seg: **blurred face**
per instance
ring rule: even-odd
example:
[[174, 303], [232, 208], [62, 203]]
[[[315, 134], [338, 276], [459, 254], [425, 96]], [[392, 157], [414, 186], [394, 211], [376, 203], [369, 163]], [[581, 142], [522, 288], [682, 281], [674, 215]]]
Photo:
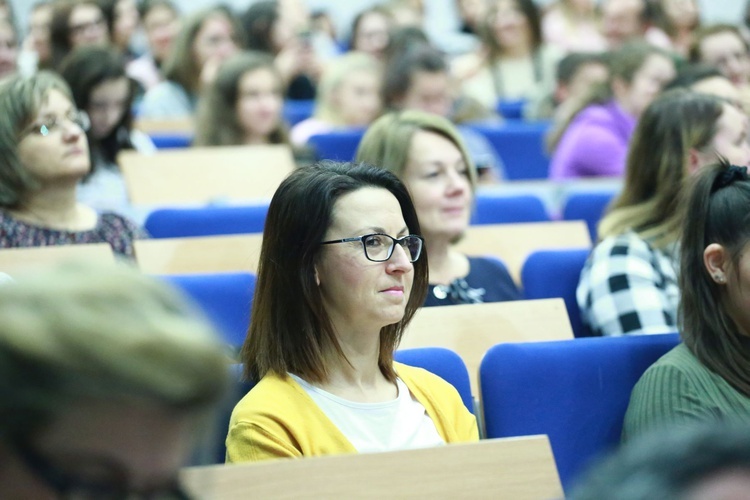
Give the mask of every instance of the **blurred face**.
[[605, 0], [601, 7], [601, 21], [602, 31], [609, 44], [610, 49], [616, 48], [632, 38], [638, 37], [642, 36], [645, 28], [641, 18], [644, 7], [643, 0]]
[[482, 18], [486, 11], [486, 6], [484, 0], [458, 0], [458, 6], [461, 18], [471, 26], [476, 26], [481, 22]]
[[[115, 494], [114, 498], [129, 498], [128, 493], [157, 494], [175, 489], [178, 470], [189, 457], [192, 427], [187, 419], [162, 410], [135, 403], [107, 403], [100, 401], [83, 401], [62, 410], [58, 418], [40, 432], [36, 439], [24, 446], [27, 455], [31, 453], [62, 478], [62, 482], [72, 486], [71, 498], [107, 498]], [[4, 498], [62, 498], [61, 493], [45, 479], [45, 474], [12, 448], [6, 451], [2, 466], [11, 481], [0, 481], [0, 495]]]
[[355, 127], [364, 127], [373, 121], [381, 110], [381, 101], [379, 92], [380, 82], [378, 75], [372, 72], [358, 71], [347, 75], [334, 92], [333, 99], [336, 106], [345, 125]]
[[115, 10], [114, 33], [115, 43], [119, 46], [125, 48], [129, 47], [130, 39], [139, 24], [139, 14], [135, 0], [120, 0], [116, 3]]
[[698, 154], [699, 161], [697, 167], [701, 167], [716, 162], [718, 156], [724, 156], [731, 164], [742, 166], [750, 165], [750, 144], [748, 140], [748, 117], [737, 108], [729, 104], [723, 104], [723, 111], [716, 124], [716, 132], [709, 145]]
[[453, 100], [450, 89], [450, 78], [448, 74], [443, 72], [438, 72], [434, 73], [423, 71], [416, 71], [412, 76], [410, 85], [400, 105], [401, 109], [416, 109], [446, 117], [450, 115], [453, 104]]
[[100, 8], [95, 5], [89, 4], [80, 4], [72, 10], [68, 20], [69, 36], [70, 43], [73, 48], [88, 45], [103, 45], [109, 43], [109, 35], [104, 15]]
[[52, 17], [52, 5], [43, 5], [34, 9], [30, 15], [28, 36], [30, 40], [30, 44], [33, 51], [37, 53], [39, 60], [43, 62], [48, 60], [51, 54], [49, 45], [50, 37], [49, 27]]
[[524, 14], [514, 0], [497, 0], [494, 7], [491, 12], [493, 22], [492, 27], [495, 38], [500, 47], [504, 49], [519, 47], [531, 47], [531, 33], [529, 23]]
[[0, 78], [15, 72], [18, 52], [18, 46], [14, 30], [6, 21], [0, 21]]
[[634, 75], [632, 81], [628, 84], [618, 79], [613, 83], [615, 98], [622, 108], [634, 117], [638, 117], [661, 91], [665, 84], [674, 78], [675, 70], [673, 62], [666, 57], [659, 54], [652, 54], [646, 59], [641, 67]]
[[237, 109], [238, 120], [248, 139], [263, 143], [267, 142], [269, 134], [279, 127], [283, 102], [281, 85], [276, 75], [267, 68], [260, 68], [243, 74], [239, 82]]
[[235, 41], [233, 27], [229, 20], [224, 15], [216, 15], [207, 19], [197, 33], [193, 45], [194, 54], [198, 63], [198, 66], [202, 68], [206, 62], [210, 60], [217, 63], [225, 60], [238, 51], [238, 47]]
[[422, 231], [427, 240], [438, 238], [452, 241], [464, 233], [469, 223], [473, 196], [467, 166], [460, 151], [454, 143], [441, 135], [419, 129], [413, 136], [403, 180], [410, 192], [418, 215]]
[[737, 87], [733, 84], [725, 77], [718, 76], [705, 79], [695, 83], [691, 86], [691, 90], [701, 93], [718, 96], [732, 103], [740, 109], [742, 108], [740, 92]]
[[102, 139], [108, 136], [121, 121], [125, 115], [130, 94], [130, 82], [125, 76], [119, 78], [107, 80], [94, 87], [91, 92], [87, 112], [90, 118], [92, 136], [97, 139]]
[[700, 44], [700, 53], [701, 61], [714, 66], [717, 68], [736, 85], [746, 85], [750, 79], [750, 64], [747, 51], [743, 42], [734, 32], [723, 32], [704, 38]]
[[[400, 245], [396, 245], [389, 260], [382, 262], [374, 262], [367, 259], [360, 241], [322, 245], [315, 268], [324, 306], [336, 330], [342, 332], [378, 330], [384, 326], [399, 322], [403, 317], [410, 294], [413, 280], [413, 266], [405, 249]], [[389, 191], [381, 188], [365, 187], [341, 196], [334, 205], [331, 224], [326, 233], [323, 241], [335, 240], [375, 233], [384, 233], [396, 238], [409, 234], [399, 203]]]
[[157, 61], [164, 61], [167, 57], [173, 42], [180, 28], [180, 23], [179, 18], [173, 10], [165, 6], [159, 6], [151, 9], [143, 19], [143, 23], [151, 53]]
[[699, 19], [699, 13], [698, 6], [695, 0], [662, 0], [662, 6], [668, 19], [677, 27], [690, 28], [698, 24]]
[[384, 50], [388, 43], [390, 22], [385, 16], [376, 12], [364, 15], [360, 21], [355, 40], [353, 45], [355, 50], [367, 53], [377, 57], [381, 57]]
[[581, 66], [564, 88], [559, 90], [559, 100], [562, 102], [568, 99], [576, 99], [580, 98], [584, 95], [594, 86], [600, 83], [607, 81], [609, 75], [609, 71], [606, 65], [597, 63], [588, 63]]
[[[59, 91], [54, 89], [49, 91], [33, 123], [33, 129], [24, 134], [18, 144], [18, 155], [21, 162], [40, 182], [44, 184], [67, 179], [77, 181], [89, 172], [90, 165], [88, 143], [84, 131], [74, 120], [76, 109], [69, 99]], [[48, 132], [46, 136], [39, 132], [40, 125], [46, 125]]]

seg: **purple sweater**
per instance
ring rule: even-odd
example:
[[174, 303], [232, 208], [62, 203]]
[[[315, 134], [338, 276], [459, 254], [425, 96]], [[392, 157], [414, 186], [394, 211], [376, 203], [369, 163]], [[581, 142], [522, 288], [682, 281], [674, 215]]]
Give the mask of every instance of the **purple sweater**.
[[613, 101], [604, 104], [590, 105], [578, 113], [564, 133], [552, 157], [549, 178], [557, 180], [570, 178], [602, 176], [620, 177], [624, 171], [629, 141], [635, 127], [636, 119], [628, 114]]

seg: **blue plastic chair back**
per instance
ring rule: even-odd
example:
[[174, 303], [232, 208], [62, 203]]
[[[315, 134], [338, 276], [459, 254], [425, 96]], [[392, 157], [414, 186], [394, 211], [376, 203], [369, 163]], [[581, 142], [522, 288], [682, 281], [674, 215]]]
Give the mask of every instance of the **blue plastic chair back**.
[[162, 276], [166, 281], [173, 284], [187, 294], [202, 310], [205, 315], [220, 333], [227, 344], [238, 349], [244, 342], [249, 327], [251, 306], [256, 282], [256, 278], [254, 274], [247, 272], [233, 272], [231, 273], [193, 274]]
[[591, 250], [587, 249], [537, 250], [528, 256], [522, 268], [521, 278], [525, 299], [563, 298], [575, 337], [584, 337], [591, 336], [590, 331], [582, 323], [579, 309], [576, 298], [576, 291], [580, 278], [580, 273]]
[[535, 195], [518, 195], [514, 196], [489, 194], [479, 191], [476, 197], [474, 210], [471, 220], [472, 224], [524, 223], [529, 222], [542, 222], [551, 221], [543, 201]]
[[153, 238], [165, 238], [254, 233], [263, 232], [265, 220], [268, 209], [268, 204], [260, 204], [258, 205], [209, 207], [193, 208], [178, 208], [158, 209], [151, 212], [146, 219], [144, 227]]
[[315, 106], [315, 100], [286, 100], [284, 103], [282, 113], [286, 122], [290, 127], [312, 116]]
[[507, 180], [548, 179], [549, 165], [549, 159], [545, 151], [544, 139], [550, 127], [549, 122], [537, 122], [509, 121], [499, 125], [472, 124], [471, 127], [485, 136], [493, 146], [504, 163]]
[[611, 450], [619, 444], [623, 421], [633, 387], [647, 368], [680, 342], [677, 334], [576, 339], [533, 343], [500, 344], [492, 347], [486, 354], [480, 366], [481, 393], [487, 438], [493, 438], [545, 434], [549, 437], [562, 484], [567, 491], [592, 460]]
[[314, 148], [317, 158], [322, 159], [348, 162], [354, 160], [358, 146], [364, 134], [364, 129], [352, 129], [346, 130], [335, 131], [323, 134], [314, 135], [308, 140], [308, 144]]
[[191, 146], [193, 139], [192, 134], [188, 134], [175, 132], [173, 133], [155, 133], [148, 135], [157, 149], [187, 148]]
[[497, 102], [496, 109], [497, 113], [507, 120], [523, 120], [523, 112], [525, 107], [528, 102], [526, 99], [519, 99], [517, 100], [501, 100]]
[[616, 193], [614, 191], [610, 192], [605, 192], [597, 191], [599, 192], [573, 193], [568, 196], [563, 207], [562, 218], [569, 221], [576, 220], [584, 220], [588, 227], [591, 237], [592, 242], [596, 242], [598, 237], [597, 226], [606, 208], [612, 200]]
[[445, 348], [437, 347], [423, 347], [398, 350], [394, 353], [394, 359], [399, 362], [408, 365], [422, 368], [444, 379], [455, 387], [467, 409], [473, 413], [473, 402], [468, 371], [461, 357], [453, 351]]

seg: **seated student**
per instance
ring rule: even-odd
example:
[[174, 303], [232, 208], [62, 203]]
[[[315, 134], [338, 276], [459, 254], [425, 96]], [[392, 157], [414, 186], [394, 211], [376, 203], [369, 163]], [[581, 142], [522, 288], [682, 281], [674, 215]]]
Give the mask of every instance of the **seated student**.
[[607, 43], [600, 29], [599, 15], [595, 0], [554, 0], [545, 7], [542, 19], [542, 32], [546, 43], [556, 46], [567, 53], [582, 52], [603, 52], [607, 47]]
[[91, 170], [88, 141], [85, 133], [90, 124], [87, 115], [76, 108], [69, 87], [61, 78], [50, 72], [41, 71], [30, 77], [14, 76], [0, 82], [0, 116], [6, 117], [0, 123], [0, 248], [60, 245], [79, 243], [109, 243], [116, 254], [133, 258], [133, 240], [147, 236], [136, 224], [114, 212], [99, 213], [76, 200], [77, 185]]
[[79, 47], [89, 45], [108, 45], [111, 38], [104, 12], [95, 0], [63, 0], [53, 2], [53, 12], [49, 27], [51, 52], [50, 69], [57, 69], [64, 58], [72, 50]]
[[352, 23], [349, 47], [351, 51], [363, 52], [377, 59], [383, 59], [389, 42], [389, 36], [394, 27], [394, 20], [390, 11], [385, 6], [377, 5], [370, 8], [363, 10], [357, 14]]
[[678, 72], [676, 77], [669, 83], [665, 87], [664, 91], [676, 88], [686, 88], [696, 92], [714, 95], [722, 98], [736, 106], [738, 109], [742, 109], [742, 104], [741, 95], [739, 89], [716, 67], [699, 63], [684, 65]]
[[53, 14], [53, 4], [52, 0], [37, 0], [33, 4], [28, 15], [28, 23], [23, 42], [21, 53], [19, 54], [18, 65], [21, 71], [25, 74], [30, 74], [34, 72], [38, 69], [50, 69], [52, 62], [52, 53], [50, 35], [50, 26]]
[[634, 388], [624, 421], [623, 440], [629, 440], [647, 432], [673, 427], [694, 425], [706, 421], [713, 423], [736, 421], [746, 426], [750, 423], [750, 306], [748, 301], [750, 244], [750, 224], [744, 215], [750, 202], [750, 181], [746, 167], [733, 166], [723, 160], [698, 173], [687, 198], [680, 250], [680, 334], [683, 342], [666, 354], [647, 370]]
[[173, 289], [126, 266], [108, 267], [69, 264], [49, 269], [0, 285], [0, 417], [0, 497], [6, 499], [89, 498], [149, 498], [172, 499], [188, 498], [179, 483], [178, 469], [188, 461], [198, 437], [206, 432], [206, 418], [225, 392], [227, 383], [226, 355], [212, 328], [196, 314]]
[[651, 26], [650, 30], [660, 31], [668, 42], [666, 48], [679, 55], [683, 59], [687, 57], [696, 31], [700, 25], [700, 6], [698, 0], [651, 0], [648, 7]]
[[146, 215], [133, 208], [129, 201], [124, 180], [117, 164], [117, 155], [123, 150], [133, 149], [143, 153], [153, 153], [156, 149], [150, 138], [145, 134], [133, 128], [132, 106], [135, 88], [134, 83], [126, 75], [123, 56], [111, 47], [89, 46], [76, 49], [67, 56], [61, 64], [60, 73], [70, 86], [76, 107], [87, 113], [91, 124], [87, 136], [92, 164], [90, 173], [79, 188], [77, 194], [78, 200], [99, 211], [107, 210], [121, 212], [141, 222]]
[[200, 90], [214, 79], [221, 63], [240, 49], [242, 45], [243, 33], [229, 10], [220, 6], [200, 11], [185, 20], [163, 68], [165, 80], [146, 91], [139, 109], [139, 117], [160, 119], [191, 118], [195, 112]]
[[675, 75], [674, 63], [666, 52], [642, 42], [632, 42], [624, 45], [612, 53], [609, 59], [609, 80], [594, 87], [587, 96], [579, 101], [572, 111], [560, 117], [560, 121], [553, 126], [548, 142], [552, 154], [549, 176], [554, 180], [582, 177], [606, 176], [618, 177], [623, 175], [628, 144], [639, 117], [661, 90]]
[[180, 13], [173, 0], [146, 0], [140, 4], [139, 12], [148, 47], [147, 52], [127, 64], [127, 74], [138, 82], [144, 90], [150, 89], [163, 80], [162, 68], [170, 53], [180, 28]]
[[645, 111], [635, 131], [628, 154], [625, 181], [621, 192], [610, 205], [599, 225], [599, 242], [589, 256], [582, 271], [576, 295], [582, 321], [594, 335], [614, 336], [628, 334], [673, 332], [677, 330], [677, 306], [679, 298], [676, 271], [676, 246], [680, 236], [680, 225], [683, 215], [680, 209], [685, 179], [722, 156], [741, 164], [750, 162], [750, 147], [748, 143], [748, 119], [738, 109], [717, 97], [676, 89], [658, 98]]
[[18, 57], [18, 33], [16, 28], [11, 19], [0, 19], [0, 78], [10, 75], [17, 71]]
[[270, 55], [255, 51], [237, 53], [222, 64], [213, 82], [207, 87], [200, 100], [196, 120], [196, 134], [194, 145], [201, 146], [251, 145], [256, 144], [288, 144], [288, 138], [282, 115], [284, 85]]
[[396, 174], [408, 188], [413, 199], [421, 224], [429, 259], [429, 290], [424, 305], [431, 306], [505, 301], [521, 299], [521, 295], [505, 267], [495, 259], [482, 257], [467, 257], [452, 247], [463, 235], [468, 227], [474, 200], [477, 174], [473, 163], [456, 128], [446, 119], [436, 115], [414, 110], [387, 114], [380, 118], [368, 129], [359, 146], [356, 160], [380, 166]]
[[387, 61], [383, 82], [382, 91], [385, 107], [390, 110], [419, 110], [447, 118], [458, 125], [458, 130], [478, 171], [480, 182], [494, 182], [503, 177], [503, 163], [495, 149], [483, 135], [462, 123], [482, 121], [495, 121], [499, 123], [499, 117], [493, 113], [489, 113], [480, 105], [470, 97], [457, 94], [445, 57], [441, 52], [424, 42], [395, 54]]
[[328, 64], [324, 70], [318, 87], [315, 110], [313, 116], [296, 124], [291, 131], [291, 141], [297, 145], [304, 145], [311, 136], [332, 131], [341, 128], [363, 128], [370, 124], [381, 112], [381, 99], [379, 93], [379, 87], [381, 79], [381, 67], [377, 60], [367, 54], [355, 52], [345, 54]]
[[463, 404], [455, 388], [430, 372], [393, 362], [393, 353], [403, 332], [423, 300], [427, 285], [427, 261], [423, 254], [418, 219], [406, 188], [393, 174], [374, 166], [324, 163], [297, 169], [276, 190], [268, 211], [249, 331], [241, 352], [246, 376], [260, 382], [234, 407], [227, 439], [227, 462], [238, 462], [347, 453], [360, 453], [425, 447], [478, 440], [476, 420]]

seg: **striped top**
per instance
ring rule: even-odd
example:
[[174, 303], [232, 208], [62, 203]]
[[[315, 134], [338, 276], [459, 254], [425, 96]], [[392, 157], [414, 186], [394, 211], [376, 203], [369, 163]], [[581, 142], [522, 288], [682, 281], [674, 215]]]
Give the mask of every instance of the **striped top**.
[[687, 425], [708, 420], [739, 420], [750, 424], [750, 398], [737, 391], [726, 380], [703, 365], [689, 350], [684, 344], [680, 344], [662, 357], [646, 371], [634, 388], [624, 421], [622, 440], [627, 441], [653, 429]]

